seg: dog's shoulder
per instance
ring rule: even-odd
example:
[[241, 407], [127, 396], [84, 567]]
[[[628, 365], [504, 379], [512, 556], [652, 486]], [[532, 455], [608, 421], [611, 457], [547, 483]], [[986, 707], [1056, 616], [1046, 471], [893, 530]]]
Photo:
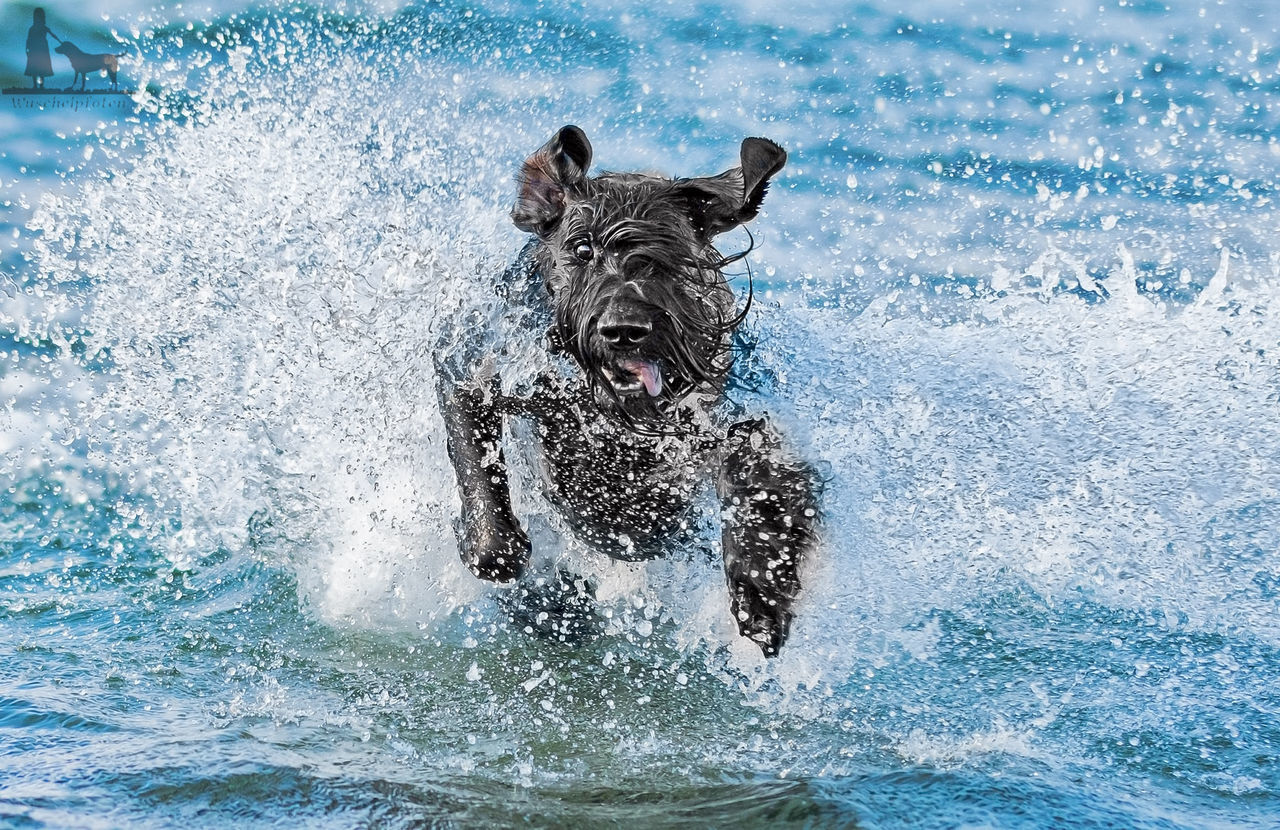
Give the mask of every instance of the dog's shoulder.
[[541, 269], [537, 260], [538, 241], [531, 239], [522, 248], [515, 258], [499, 276], [494, 288], [499, 297], [510, 303], [522, 304], [527, 300], [535, 300], [534, 294], [542, 288]]
[[530, 240], [506, 269], [500, 274], [494, 287], [495, 292], [508, 311], [521, 317], [525, 326], [544, 328], [552, 325], [554, 316], [550, 297], [547, 291], [542, 266], [538, 261], [539, 243], [535, 240]]

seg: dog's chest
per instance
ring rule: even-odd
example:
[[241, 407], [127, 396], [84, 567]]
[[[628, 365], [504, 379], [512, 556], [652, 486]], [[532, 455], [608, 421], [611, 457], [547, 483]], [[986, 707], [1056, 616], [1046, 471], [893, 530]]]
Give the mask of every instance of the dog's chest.
[[705, 439], [638, 435], [601, 418], [598, 413], [567, 407], [549, 418], [540, 419], [534, 430], [540, 446], [538, 455], [547, 496], [559, 510], [580, 525], [627, 536], [639, 542], [668, 536], [685, 516], [707, 474], [707, 464], [713, 445]]

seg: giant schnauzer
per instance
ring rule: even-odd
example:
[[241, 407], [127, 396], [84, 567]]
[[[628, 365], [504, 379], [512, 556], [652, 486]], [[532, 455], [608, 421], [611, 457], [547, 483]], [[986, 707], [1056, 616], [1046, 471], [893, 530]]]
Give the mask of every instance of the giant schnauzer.
[[579, 538], [595, 549], [624, 561], [658, 557], [695, 531], [697, 505], [704, 481], [712, 480], [721, 504], [723, 561], [737, 629], [770, 656], [776, 655], [788, 636], [800, 564], [817, 543], [819, 482], [812, 468], [785, 449], [773, 425], [761, 418], [732, 419], [723, 395], [735, 352], [733, 335], [747, 311], [738, 311], [722, 270], [746, 254], [724, 257], [711, 245], [715, 236], [756, 217], [770, 180], [786, 163], [786, 151], [768, 139], [748, 138], [741, 144], [740, 165], [713, 177], [669, 179], [649, 174], [607, 172], [587, 177], [593, 149], [581, 129], [566, 125], [522, 164], [512, 219], [533, 237], [498, 286], [507, 303], [519, 305], [523, 319], [546, 330], [546, 345], [570, 371], [544, 372], [519, 395], [504, 393], [492, 363], [438, 359], [438, 391], [463, 509], [458, 529], [461, 559], [481, 579], [505, 583], [521, 576], [530, 561], [531, 543], [513, 512], [502, 440], [504, 416], [528, 418], [538, 445], [546, 496]]

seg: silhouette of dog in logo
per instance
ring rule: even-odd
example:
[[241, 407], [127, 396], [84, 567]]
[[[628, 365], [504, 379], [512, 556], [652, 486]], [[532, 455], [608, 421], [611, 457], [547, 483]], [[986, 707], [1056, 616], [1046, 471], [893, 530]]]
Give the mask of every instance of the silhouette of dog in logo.
[[75, 74], [71, 85], [66, 90], [73, 90], [79, 81], [81, 91], [85, 90], [88, 73], [103, 71], [107, 74], [113, 91], [118, 90], [119, 57], [127, 53], [114, 54], [110, 53], [93, 54], [87, 53], [69, 41], [62, 41], [54, 51], [67, 57], [71, 63]]

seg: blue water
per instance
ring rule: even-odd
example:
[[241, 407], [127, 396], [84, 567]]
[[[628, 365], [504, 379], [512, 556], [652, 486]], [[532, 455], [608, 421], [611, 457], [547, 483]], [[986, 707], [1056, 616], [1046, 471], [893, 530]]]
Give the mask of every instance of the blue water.
[[[1269, 2], [862, 3], [392, 4], [157, 9], [124, 1], [47, 9], [55, 33], [107, 49], [112, 31], [132, 46], [122, 77], [145, 94], [127, 107], [0, 106], [3, 264], [0, 346], [0, 825], [19, 827], [423, 826], [1280, 827], [1280, 179], [1280, 16]], [[791, 153], [754, 226], [758, 399], [830, 478], [823, 549], [808, 566], [791, 642], [774, 662], [734, 635], [718, 568], [698, 559], [622, 566], [574, 547], [529, 485], [535, 475], [514, 446], [519, 505], [538, 551], [595, 578], [608, 630], [576, 647], [544, 642], [505, 627], [493, 595], [458, 563], [451, 524], [458, 508], [434, 402], [431, 350], [452, 313], [486, 303], [483, 276], [503, 266], [523, 242], [506, 217], [518, 162], [565, 122], [584, 127], [602, 167], [705, 176], [732, 166], [743, 136], [768, 135]], [[18, 82], [29, 7], [8, 5], [1, 72]]]

